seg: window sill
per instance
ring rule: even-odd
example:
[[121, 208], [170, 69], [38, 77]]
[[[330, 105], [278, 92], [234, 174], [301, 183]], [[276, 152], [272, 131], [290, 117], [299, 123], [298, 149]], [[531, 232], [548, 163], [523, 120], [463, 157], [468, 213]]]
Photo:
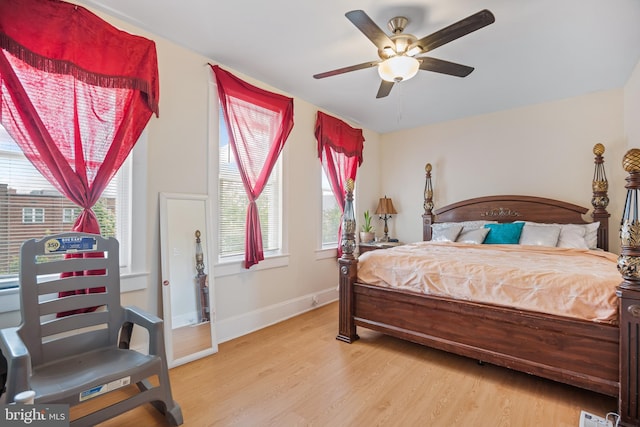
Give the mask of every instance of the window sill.
[[125, 293], [130, 292], [147, 289], [148, 283], [149, 272], [130, 272], [126, 273], [121, 273], [121, 293]]
[[327, 249], [319, 249], [315, 251], [315, 259], [317, 260], [330, 259], [330, 258], [337, 259], [337, 248], [329, 248]]
[[269, 269], [285, 267], [289, 265], [289, 254], [279, 254], [281, 255], [266, 256], [264, 260], [248, 269], [244, 268], [244, 259], [235, 259], [233, 260], [220, 262], [214, 265], [213, 272], [213, 277], [219, 277], [228, 276]]

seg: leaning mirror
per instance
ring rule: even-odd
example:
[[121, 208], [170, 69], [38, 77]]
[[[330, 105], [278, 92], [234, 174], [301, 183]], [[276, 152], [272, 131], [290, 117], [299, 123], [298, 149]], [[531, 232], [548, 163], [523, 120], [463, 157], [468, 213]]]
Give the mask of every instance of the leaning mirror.
[[161, 256], [162, 290], [166, 352], [169, 367], [174, 367], [216, 352], [217, 346], [213, 313], [212, 278], [208, 271], [212, 264], [210, 251], [211, 233], [209, 205], [207, 196], [191, 194], [160, 193]]

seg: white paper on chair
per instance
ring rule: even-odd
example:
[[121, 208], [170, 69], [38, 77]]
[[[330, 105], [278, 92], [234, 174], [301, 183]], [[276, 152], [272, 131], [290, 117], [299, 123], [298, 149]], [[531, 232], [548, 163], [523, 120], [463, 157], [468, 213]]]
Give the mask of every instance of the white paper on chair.
[[613, 427], [612, 422], [605, 419], [596, 415], [591, 414], [583, 410], [582, 410], [580, 414], [580, 420], [579, 427]]

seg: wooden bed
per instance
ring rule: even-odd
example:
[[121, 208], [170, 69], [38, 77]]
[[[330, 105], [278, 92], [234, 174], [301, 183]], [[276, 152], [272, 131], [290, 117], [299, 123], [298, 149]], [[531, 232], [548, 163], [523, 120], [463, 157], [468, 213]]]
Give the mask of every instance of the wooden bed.
[[[637, 269], [622, 267], [624, 282], [618, 287], [619, 307], [619, 325], [611, 325], [487, 304], [422, 294], [361, 283], [357, 280], [358, 259], [354, 256], [355, 240], [355, 220], [352, 210], [352, 193], [347, 191], [343, 230], [343, 254], [340, 259], [339, 312], [339, 331], [337, 339], [349, 343], [359, 339], [355, 327], [360, 326], [431, 347], [583, 388], [618, 398], [622, 425], [640, 425], [638, 367], [640, 319], [640, 280]], [[519, 220], [549, 223], [585, 223], [583, 216], [589, 209], [567, 203], [540, 197], [522, 196], [493, 196], [476, 198], [455, 203], [433, 211], [430, 169], [428, 164], [425, 189], [424, 240], [431, 240], [431, 223], [489, 219], [504, 223]], [[607, 185], [603, 167], [604, 148], [599, 144], [594, 147], [596, 172], [593, 183], [593, 219], [600, 222], [597, 247], [608, 250]], [[623, 237], [622, 259], [633, 265], [640, 255], [640, 248], [627, 246]], [[630, 166], [627, 188], [640, 189], [640, 159], [635, 170]], [[640, 242], [636, 237], [627, 241]]]

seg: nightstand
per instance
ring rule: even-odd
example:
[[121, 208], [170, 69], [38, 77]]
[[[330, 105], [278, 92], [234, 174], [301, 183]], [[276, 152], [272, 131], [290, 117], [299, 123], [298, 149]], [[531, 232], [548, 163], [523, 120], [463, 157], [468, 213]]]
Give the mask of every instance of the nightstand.
[[394, 247], [404, 245], [400, 242], [373, 242], [369, 243], [359, 243], [359, 253], [362, 254], [369, 251], [381, 249], [386, 249]]

